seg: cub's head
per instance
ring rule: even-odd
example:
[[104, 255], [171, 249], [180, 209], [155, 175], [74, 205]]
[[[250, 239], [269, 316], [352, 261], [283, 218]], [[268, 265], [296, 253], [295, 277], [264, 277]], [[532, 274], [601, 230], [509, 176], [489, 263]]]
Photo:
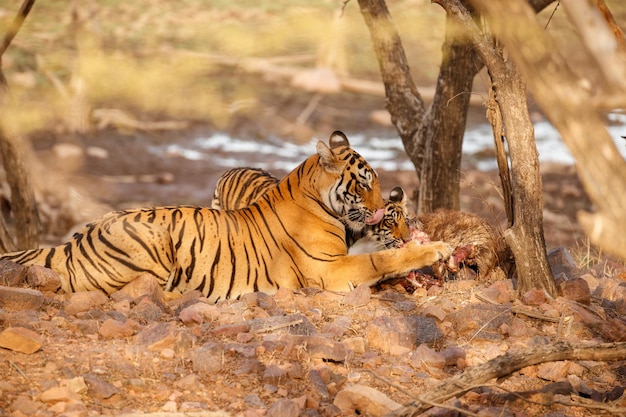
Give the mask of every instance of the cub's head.
[[350, 147], [347, 137], [341, 131], [336, 131], [331, 134], [328, 145], [320, 141], [317, 145], [318, 161], [322, 174], [313, 181], [318, 181], [318, 190], [325, 205], [342, 218], [345, 224], [351, 229], [357, 231], [364, 229], [366, 225], [379, 223], [382, 219], [384, 202], [381, 194], [379, 180], [377, 174], [363, 158]]
[[395, 187], [390, 193], [389, 199], [385, 201], [384, 215], [381, 222], [368, 228], [366, 233], [369, 238], [378, 242], [386, 249], [399, 247], [412, 239], [412, 228], [417, 227], [414, 223], [416, 220], [411, 219], [408, 213], [406, 195], [401, 187]]

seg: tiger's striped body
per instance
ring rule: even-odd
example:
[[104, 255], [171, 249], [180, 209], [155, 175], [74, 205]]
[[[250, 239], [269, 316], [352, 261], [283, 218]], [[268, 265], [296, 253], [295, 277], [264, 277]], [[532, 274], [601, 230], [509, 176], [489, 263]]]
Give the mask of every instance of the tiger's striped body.
[[[217, 181], [211, 205], [213, 209], [235, 210], [245, 207], [255, 202], [267, 192], [278, 184], [279, 180], [268, 172], [257, 168], [242, 167], [228, 170]], [[385, 211], [381, 222], [354, 230], [348, 226], [346, 230], [346, 242], [348, 247], [352, 247], [356, 242], [365, 237], [374, 242], [377, 249], [385, 249], [396, 248], [411, 240], [410, 222], [406, 205], [406, 195], [401, 187], [395, 187], [390, 194], [389, 200], [385, 200]]]
[[98, 289], [110, 294], [145, 272], [156, 276], [166, 290], [181, 292], [198, 289], [212, 301], [238, 297], [248, 292], [261, 291], [271, 294], [279, 288], [295, 288], [317, 286], [331, 290], [346, 291], [362, 283], [372, 285], [383, 279], [399, 275], [449, 256], [451, 248], [440, 241], [427, 246], [408, 245], [404, 248], [361, 255], [347, 255], [344, 224], [338, 219], [348, 217], [353, 228], [375, 220], [383, 205], [377, 175], [362, 157], [352, 150], [343, 134], [336, 131], [331, 137], [331, 149], [320, 141], [317, 154], [310, 157], [251, 206], [239, 210], [227, 211], [187, 206], [136, 209], [110, 213], [84, 227], [67, 242], [55, 247], [1, 255], [0, 259], [8, 259], [24, 265], [44, 265], [54, 270], [61, 276], [63, 289], [67, 292]]

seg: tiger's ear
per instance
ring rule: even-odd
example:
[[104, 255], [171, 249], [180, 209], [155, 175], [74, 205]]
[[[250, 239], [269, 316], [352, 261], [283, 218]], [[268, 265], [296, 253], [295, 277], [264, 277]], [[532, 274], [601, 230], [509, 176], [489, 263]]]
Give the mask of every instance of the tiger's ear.
[[335, 131], [330, 135], [329, 142], [331, 149], [341, 146], [349, 147], [350, 145], [348, 139], [344, 133], [340, 131]]
[[332, 171], [338, 171], [340, 170], [339, 166], [339, 162], [336, 157], [333, 153], [331, 149], [324, 142], [320, 141], [317, 144], [317, 152], [319, 156], [319, 160], [322, 166], [326, 169]]
[[392, 189], [390, 193], [389, 200], [392, 202], [397, 203], [401, 203], [405, 207], [407, 202], [407, 198], [406, 194], [402, 188], [402, 187], [397, 186]]

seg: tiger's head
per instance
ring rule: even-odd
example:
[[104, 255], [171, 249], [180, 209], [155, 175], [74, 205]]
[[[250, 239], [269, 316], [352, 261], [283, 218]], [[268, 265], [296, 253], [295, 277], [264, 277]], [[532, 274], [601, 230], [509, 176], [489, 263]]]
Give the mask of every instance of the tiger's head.
[[385, 249], [396, 248], [400, 247], [407, 242], [412, 240], [414, 231], [422, 228], [418, 220], [409, 215], [407, 207], [407, 197], [404, 191], [401, 187], [395, 187], [390, 193], [389, 199], [385, 201], [385, 208], [383, 218], [381, 222], [368, 228], [366, 235], [371, 239], [377, 242]]
[[349, 229], [357, 231], [364, 229], [368, 225], [376, 224], [381, 221], [384, 213], [384, 203], [380, 189], [378, 175], [360, 155], [350, 147], [347, 137], [341, 131], [336, 131], [331, 134], [329, 141], [329, 146], [320, 141], [317, 145], [318, 163], [325, 174], [314, 180], [320, 182], [320, 189], [326, 189], [321, 194], [324, 204], [339, 216]]

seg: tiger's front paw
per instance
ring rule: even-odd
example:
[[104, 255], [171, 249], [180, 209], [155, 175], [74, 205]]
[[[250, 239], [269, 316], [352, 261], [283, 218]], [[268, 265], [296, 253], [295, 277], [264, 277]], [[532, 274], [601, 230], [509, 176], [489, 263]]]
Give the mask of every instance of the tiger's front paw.
[[437, 242], [432, 242], [431, 245], [433, 245], [439, 256], [440, 257], [436, 260], [446, 260], [450, 257], [454, 250], [454, 248], [450, 245], [445, 242], [441, 241], [435, 241]]

